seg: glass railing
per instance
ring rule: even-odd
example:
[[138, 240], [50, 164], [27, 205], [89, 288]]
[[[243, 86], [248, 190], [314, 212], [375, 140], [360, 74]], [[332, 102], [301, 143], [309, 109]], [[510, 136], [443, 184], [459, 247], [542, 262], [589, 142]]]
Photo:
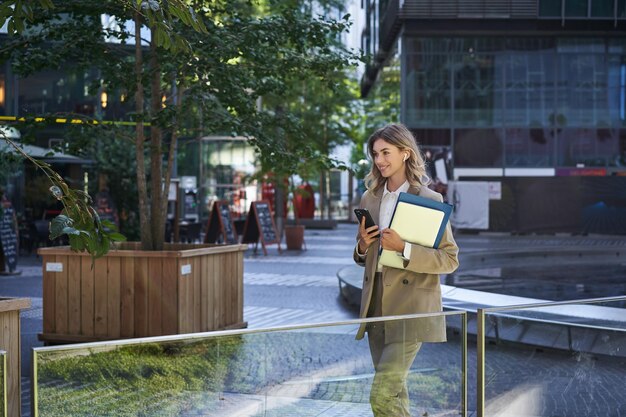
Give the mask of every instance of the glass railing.
[[[33, 416], [289, 416], [317, 416], [372, 415], [370, 399], [373, 384], [381, 399], [389, 393], [392, 380], [399, 391], [393, 395], [409, 398], [400, 404], [409, 408], [411, 415], [466, 415], [466, 362], [467, 348], [465, 311], [355, 320], [338, 323], [308, 325], [256, 330], [239, 330], [73, 345], [33, 348], [33, 375], [32, 398]], [[411, 359], [417, 347], [413, 340], [438, 334], [445, 342], [423, 343], [407, 371], [398, 370], [398, 357], [387, 361], [392, 367], [374, 369], [367, 336], [362, 340], [354, 340], [360, 325], [373, 329], [384, 329], [387, 340], [395, 343], [402, 357]]]
[[6, 355], [5, 351], [0, 350], [0, 382], [1, 386], [0, 395], [0, 417], [7, 417], [8, 413], [7, 402], [7, 390]]
[[526, 416], [542, 417], [559, 416], [617, 416], [626, 414], [626, 399], [623, 381], [626, 381], [626, 296], [597, 299], [582, 300], [479, 309], [477, 317], [477, 416], [482, 417], [505, 416], [509, 417]]

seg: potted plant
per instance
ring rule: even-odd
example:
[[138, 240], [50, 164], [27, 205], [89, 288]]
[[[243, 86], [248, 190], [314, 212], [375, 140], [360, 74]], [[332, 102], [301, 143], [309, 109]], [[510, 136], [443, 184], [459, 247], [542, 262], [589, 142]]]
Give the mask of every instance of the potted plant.
[[294, 176], [292, 175], [289, 182], [290, 186], [291, 207], [293, 208], [293, 213], [295, 224], [285, 224], [285, 242], [288, 250], [302, 250], [304, 243], [305, 226], [299, 223], [300, 216], [298, 200], [298, 197], [302, 198], [303, 194], [307, 192], [303, 189], [295, 186]]
[[[111, 247], [111, 242], [124, 240], [109, 225], [99, 220], [93, 210], [81, 203], [87, 196], [69, 189], [59, 176], [50, 175], [56, 187], [52, 193], [66, 205], [63, 216], [55, 220], [52, 232], [70, 234], [71, 249], [49, 248], [41, 249], [44, 263], [44, 339], [51, 341], [74, 341], [146, 336], [243, 326], [243, 245], [224, 246], [169, 244], [164, 243], [167, 196], [180, 134], [201, 137], [206, 130], [248, 136], [263, 160], [270, 163], [282, 149], [282, 137], [275, 132], [295, 130], [294, 114], [286, 112], [281, 116], [256, 108], [260, 97], [268, 95], [280, 96], [286, 82], [305, 76], [320, 76], [349, 64], [346, 53], [327, 47], [332, 38], [347, 27], [347, 20], [339, 22], [313, 18], [297, 4], [278, 5], [274, 14], [264, 17], [265, 9], [245, 2], [216, 2], [208, 8], [192, 9], [183, 1], [58, 2], [43, 0], [1, 10], [0, 23], [8, 22], [9, 44], [0, 51], [7, 59], [18, 60], [16, 67], [26, 75], [59, 62], [71, 62], [80, 69], [98, 67], [99, 75], [92, 94], [133, 98], [132, 134], [125, 127], [101, 123], [100, 117], [107, 114], [103, 102], [94, 118], [64, 114], [88, 136], [97, 136], [93, 129], [116, 129], [116, 136], [135, 143], [136, 171], [141, 241]], [[102, 28], [101, 15], [112, 16], [108, 26]], [[86, 234], [76, 227], [83, 225], [90, 228]], [[303, 154], [310, 154], [309, 146], [303, 145]], [[25, 31], [25, 23], [33, 29]]]
[[[9, 32], [23, 32], [15, 41], [31, 40], [33, 50], [46, 46], [36, 30], [24, 31], [24, 21], [28, 20], [50, 34], [51, 41], [67, 22], [75, 26], [76, 31], [64, 33], [67, 39], [56, 45], [64, 48], [82, 34], [87, 42], [94, 42], [91, 49], [81, 50], [86, 56], [100, 48], [99, 69], [115, 83], [114, 67], [130, 69], [134, 76], [124, 88], [134, 92], [135, 116], [136, 173], [139, 194], [140, 242], [110, 247], [111, 242], [125, 240], [114, 229], [112, 224], [101, 221], [84, 193], [69, 189], [61, 177], [44, 164], [27, 157], [44, 171], [53, 184], [50, 191], [64, 206], [63, 213], [51, 222], [51, 239], [63, 233], [70, 236], [70, 248], [44, 248], [39, 251], [43, 259], [43, 339], [50, 342], [96, 340], [202, 331], [243, 326], [243, 246], [217, 247], [210, 245], [164, 244], [164, 233], [168, 191], [180, 126], [185, 80], [177, 83], [174, 101], [179, 101], [165, 112], [162, 100], [164, 82], [171, 68], [162, 68], [164, 56], [191, 51], [182, 33], [174, 30], [175, 25], [187, 26], [200, 33], [206, 33], [206, 26], [183, 1], [152, 1], [99, 5], [95, 2], [79, 5], [59, 5], [45, 0], [39, 10], [17, 7], [9, 18]], [[134, 60], [125, 55], [116, 61], [111, 53], [115, 46], [97, 40], [113, 33], [121, 40], [134, 38]], [[135, 24], [132, 32], [120, 27], [111, 31], [108, 27], [97, 30], [102, 12], [114, 14], [123, 21], [132, 20]], [[150, 37], [149, 48], [142, 46], [142, 25], [147, 27]], [[99, 121], [75, 117], [76, 122], [91, 127]], [[169, 144], [162, 141], [165, 134], [169, 134]], [[95, 37], [89, 37], [88, 30], [96, 32]], [[148, 65], [144, 65], [144, 55], [148, 55]], [[109, 62], [101, 60], [108, 52]], [[144, 148], [149, 138], [148, 153]], [[21, 62], [30, 62], [27, 55]], [[146, 124], [150, 132], [146, 136]]]

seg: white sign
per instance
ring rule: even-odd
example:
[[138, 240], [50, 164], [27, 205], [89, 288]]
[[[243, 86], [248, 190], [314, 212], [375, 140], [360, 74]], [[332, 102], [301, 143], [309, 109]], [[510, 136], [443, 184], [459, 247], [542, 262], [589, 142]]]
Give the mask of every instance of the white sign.
[[448, 196], [455, 206], [453, 213], [450, 219], [452, 226], [461, 229], [468, 229], [489, 230], [489, 194], [487, 182], [461, 181], [450, 181], [448, 191]]
[[47, 262], [46, 265], [46, 272], [62, 272], [63, 270], [63, 263], [59, 263]]
[[442, 158], [435, 160], [434, 165], [435, 163], [435, 169], [436, 175], [440, 182], [444, 184], [448, 184], [448, 178], [446, 169], [445, 160]]
[[191, 274], [192, 270], [191, 264], [181, 265], [181, 275], [184, 275]]
[[181, 185], [183, 189], [196, 189], [197, 187], [197, 177], [195, 176], [182, 176], [181, 179]]
[[488, 182], [489, 199], [492, 200], [501, 200], [502, 196], [501, 189], [501, 182]]
[[177, 201], [177, 194], [178, 186], [178, 182], [171, 182], [169, 187], [168, 194], [168, 201]]

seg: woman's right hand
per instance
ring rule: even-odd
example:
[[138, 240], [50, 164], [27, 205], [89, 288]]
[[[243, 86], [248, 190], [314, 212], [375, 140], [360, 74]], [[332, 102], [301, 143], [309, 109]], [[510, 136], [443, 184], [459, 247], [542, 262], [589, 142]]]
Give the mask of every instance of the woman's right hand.
[[379, 236], [378, 225], [375, 225], [368, 228], [365, 227], [365, 217], [362, 217], [359, 228], [359, 252], [363, 254], [369, 247]]

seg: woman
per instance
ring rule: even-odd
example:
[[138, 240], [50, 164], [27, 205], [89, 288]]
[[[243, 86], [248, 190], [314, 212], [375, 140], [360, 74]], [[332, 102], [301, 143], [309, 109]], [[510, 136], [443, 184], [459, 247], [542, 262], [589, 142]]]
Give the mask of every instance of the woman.
[[[361, 208], [368, 209], [377, 225], [366, 229], [364, 216], [360, 223], [354, 255], [355, 263], [365, 266], [361, 304], [360, 317], [374, 317], [437, 312], [442, 310], [439, 274], [453, 272], [458, 266], [458, 250], [449, 223], [437, 250], [402, 241], [397, 232], [388, 228], [399, 193], [406, 192], [441, 202], [443, 197], [427, 187], [428, 179], [423, 158], [414, 138], [408, 129], [400, 124], [390, 124], [376, 131], [368, 140], [368, 153], [373, 163], [366, 180], [367, 190], [361, 199]], [[423, 342], [442, 342], [446, 341], [444, 317], [375, 323], [360, 326], [356, 339], [362, 339], [367, 331], [371, 355], [376, 373], [372, 385], [370, 401], [375, 416], [410, 416], [406, 378], [410, 367]], [[398, 252], [404, 259], [404, 269], [391, 268], [377, 264], [380, 247]]]

